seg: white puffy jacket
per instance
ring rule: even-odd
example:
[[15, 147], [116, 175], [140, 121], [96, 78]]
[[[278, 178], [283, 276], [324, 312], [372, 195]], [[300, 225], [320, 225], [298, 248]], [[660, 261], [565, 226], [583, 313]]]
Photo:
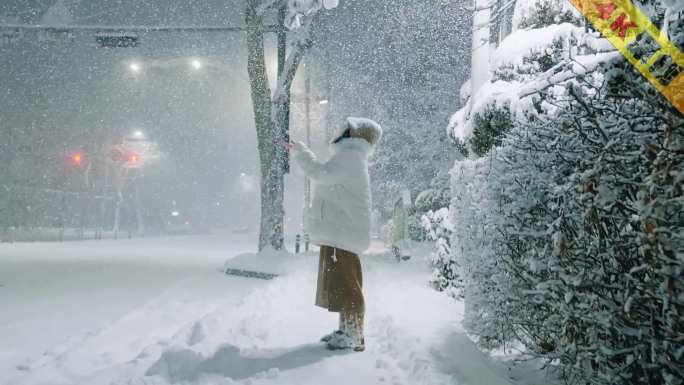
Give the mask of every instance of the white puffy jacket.
[[319, 245], [326, 245], [357, 253], [367, 250], [370, 245], [371, 229], [371, 198], [368, 168], [368, 158], [373, 152], [372, 146], [363, 138], [347, 138], [331, 145], [331, 158], [325, 163], [319, 162], [314, 154], [304, 145], [298, 142], [292, 148], [292, 157], [314, 184], [313, 200], [309, 215], [308, 228], [312, 243]]

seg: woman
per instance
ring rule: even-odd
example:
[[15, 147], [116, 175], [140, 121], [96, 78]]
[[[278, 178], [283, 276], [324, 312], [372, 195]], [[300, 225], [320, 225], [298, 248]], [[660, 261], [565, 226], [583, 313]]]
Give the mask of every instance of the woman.
[[362, 290], [362, 271], [358, 254], [368, 249], [371, 235], [371, 199], [368, 166], [368, 159], [382, 135], [382, 127], [372, 120], [357, 118], [348, 118], [343, 132], [331, 143], [331, 158], [326, 162], [320, 162], [306, 146], [298, 142], [282, 143], [284, 147], [290, 149], [294, 160], [315, 185], [314, 194], [308, 224], [312, 243], [320, 245], [320, 251], [316, 305], [340, 314], [339, 329], [321, 339], [329, 349], [342, 349], [351, 348], [357, 351], [364, 351], [363, 321], [365, 306]]

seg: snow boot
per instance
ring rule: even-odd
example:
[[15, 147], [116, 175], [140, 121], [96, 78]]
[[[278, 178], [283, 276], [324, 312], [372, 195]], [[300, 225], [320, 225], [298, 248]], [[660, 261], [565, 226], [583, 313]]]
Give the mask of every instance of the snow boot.
[[329, 350], [350, 349], [361, 352], [365, 350], [365, 342], [363, 332], [363, 314], [345, 314], [341, 313], [344, 323], [344, 327], [341, 333], [333, 334], [332, 338], [327, 343], [327, 347]]
[[332, 332], [323, 336], [320, 340], [322, 342], [326, 342], [326, 343], [333, 339], [336, 335], [343, 334], [346, 327], [345, 320], [343, 313], [339, 313], [339, 329]]
[[319, 340], [322, 342], [326, 342], [326, 343], [330, 341], [338, 335], [344, 334], [345, 333], [340, 330], [336, 330], [331, 333], [325, 335]]

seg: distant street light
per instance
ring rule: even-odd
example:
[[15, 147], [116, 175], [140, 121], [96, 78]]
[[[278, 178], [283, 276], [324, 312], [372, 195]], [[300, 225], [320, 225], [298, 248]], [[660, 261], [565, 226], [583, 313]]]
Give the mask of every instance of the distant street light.
[[191, 64], [195, 70], [199, 70], [200, 69], [202, 65], [200, 61], [198, 60], [193, 60]]
[[134, 132], [134, 137], [137, 138], [142, 138], [143, 136], [143, 135], [142, 131], [138, 130]]
[[138, 72], [141, 68], [138, 64], [134, 63], [129, 66], [129, 68], [134, 72]]

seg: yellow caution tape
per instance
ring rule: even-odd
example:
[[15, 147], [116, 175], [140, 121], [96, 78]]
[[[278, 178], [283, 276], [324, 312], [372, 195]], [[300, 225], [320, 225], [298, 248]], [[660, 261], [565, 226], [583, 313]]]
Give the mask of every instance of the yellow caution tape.
[[660, 31], [655, 25], [628, 0], [568, 0], [649, 80], [683, 115], [684, 113], [684, 55]]

